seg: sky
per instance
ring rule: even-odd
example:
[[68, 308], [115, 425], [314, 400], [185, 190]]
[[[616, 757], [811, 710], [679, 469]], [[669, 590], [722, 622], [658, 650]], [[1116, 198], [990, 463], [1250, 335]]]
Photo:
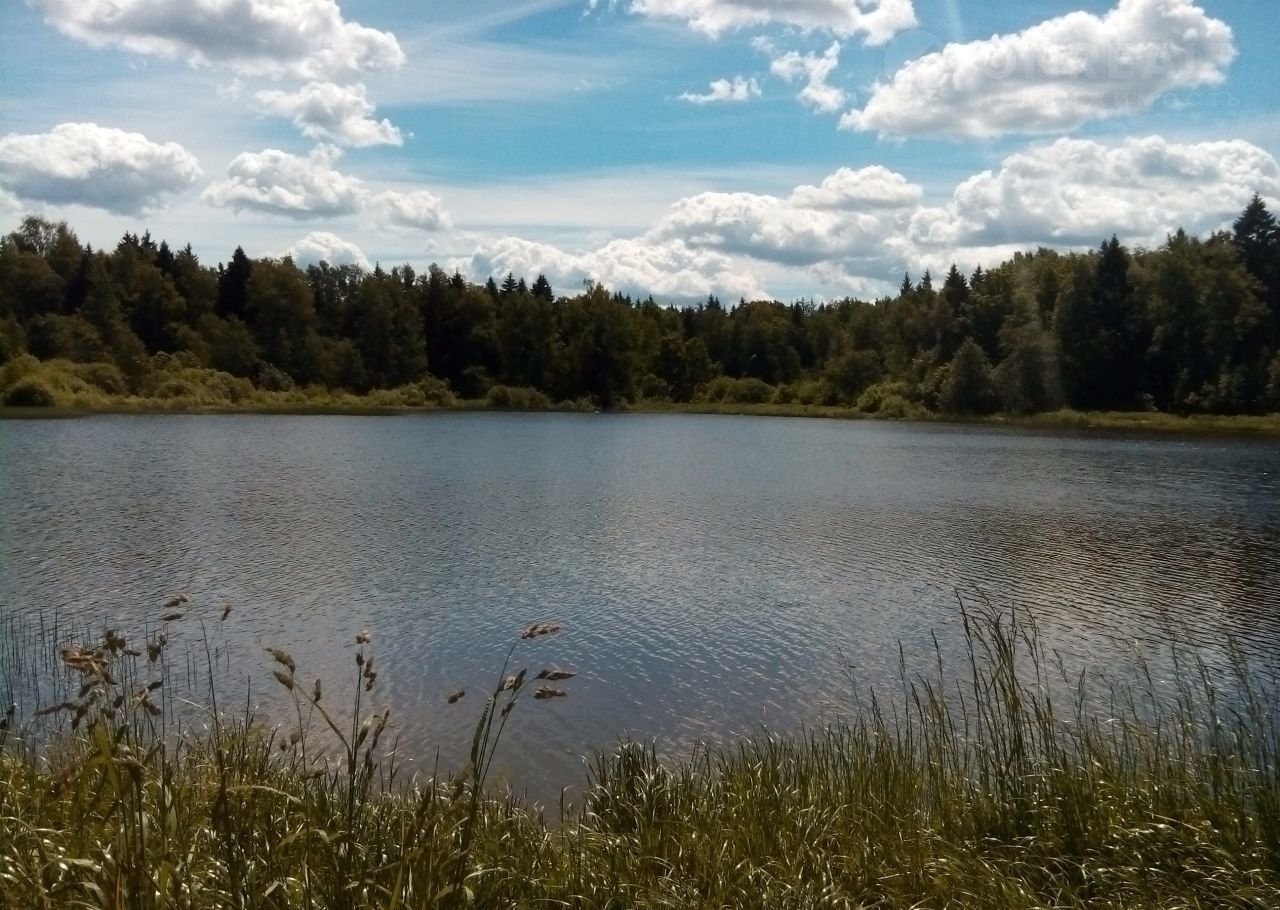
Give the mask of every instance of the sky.
[[1228, 226], [1256, 192], [1280, 211], [1280, 0], [706, 0], [8, 0], [0, 6], [0, 228], [13, 229], [27, 212], [68, 222], [83, 242], [110, 249], [127, 230], [192, 247], [207, 265], [227, 260], [238, 245], [253, 257], [290, 255], [297, 263], [437, 264], [473, 278], [547, 275], [558, 293], [574, 293], [588, 280], [661, 301], [874, 297], [898, 287], [903, 274], [992, 265], [1025, 248], [1091, 248], [1114, 233], [1128, 244], [1154, 246], [1179, 227], [1202, 234]]

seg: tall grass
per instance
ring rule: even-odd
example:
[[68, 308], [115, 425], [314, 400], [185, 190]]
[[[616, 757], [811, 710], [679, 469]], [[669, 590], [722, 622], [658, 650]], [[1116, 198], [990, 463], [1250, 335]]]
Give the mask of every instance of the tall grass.
[[[756, 735], [731, 748], [703, 749], [684, 761], [665, 760], [650, 744], [629, 742], [594, 757], [582, 801], [549, 822], [533, 807], [489, 789], [488, 778], [504, 731], [530, 690], [536, 700], [562, 696], [555, 684], [572, 674], [549, 667], [534, 676], [515, 659], [556, 627], [533, 625], [515, 645], [482, 704], [467, 767], [414, 780], [401, 779], [393, 743], [395, 720], [369, 703], [379, 689], [371, 641], [362, 633], [349, 692], [340, 703], [311, 683], [286, 651], [271, 651], [276, 678], [292, 705], [293, 723], [271, 730], [211, 708], [206, 726], [181, 729], [163, 703], [165, 660], [159, 629], [135, 651], [117, 632], [63, 652], [60, 662], [82, 681], [73, 698], [54, 709], [63, 729], [39, 745], [11, 730], [0, 731], [0, 897], [5, 907], [380, 907], [844, 907], [1280, 907], [1280, 746], [1276, 692], [1239, 659], [1223, 675], [1195, 660], [1176, 659], [1172, 687], [1140, 675], [1127, 682], [1068, 676], [1016, 614], [966, 613], [967, 661], [916, 673], [904, 666], [896, 693], [861, 692], [858, 713], [847, 722], [795, 735]], [[440, 710], [466, 710], [466, 694], [458, 691]]]

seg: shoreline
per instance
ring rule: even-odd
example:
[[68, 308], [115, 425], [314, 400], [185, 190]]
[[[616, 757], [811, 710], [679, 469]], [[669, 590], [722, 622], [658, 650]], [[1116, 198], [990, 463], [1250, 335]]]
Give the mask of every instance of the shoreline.
[[[882, 421], [916, 424], [945, 424], [1055, 430], [1116, 431], [1188, 436], [1280, 437], [1280, 415], [1178, 415], [1160, 412], [1083, 412], [1066, 410], [1030, 415], [1006, 415], [977, 416], [929, 414], [907, 418], [887, 417], [846, 407], [796, 404], [759, 404], [639, 402], [608, 414], [674, 414]], [[237, 404], [194, 405], [184, 401], [167, 406], [154, 400], [127, 400], [85, 407], [0, 407], [0, 421], [74, 419], [107, 415], [188, 415], [339, 416], [383, 417], [441, 413], [593, 413], [580, 407], [559, 407], [520, 409], [492, 407], [483, 400], [465, 400], [453, 405], [399, 406], [358, 402], [255, 401]]]

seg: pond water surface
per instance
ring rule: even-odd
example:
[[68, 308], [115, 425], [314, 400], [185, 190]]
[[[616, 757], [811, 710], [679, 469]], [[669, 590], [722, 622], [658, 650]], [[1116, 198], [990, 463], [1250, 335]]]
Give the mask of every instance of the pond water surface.
[[[1105, 666], [1130, 649], [1158, 651], [1167, 629], [1179, 626], [1197, 652], [1216, 661], [1232, 638], [1267, 672], [1280, 662], [1280, 445], [1273, 441], [1078, 434], [983, 427], [672, 415], [445, 414], [402, 417], [138, 416], [0, 423], [0, 617], [29, 630], [35, 624], [115, 626], [136, 637], [156, 624], [164, 602], [179, 591], [191, 596], [189, 615], [170, 629], [174, 644], [200, 656], [208, 636], [220, 691], [250, 703], [273, 699], [266, 645], [288, 648], [304, 680], [321, 675], [335, 705], [354, 686], [354, 635], [368, 628], [380, 674], [374, 702], [391, 707], [406, 759], [458, 766], [487, 689], [522, 627], [539, 620], [561, 624], [560, 635], [518, 645], [517, 665], [572, 667], [571, 697], [521, 706], [499, 760], [506, 779], [540, 793], [582, 779], [582, 755], [627, 735], [654, 737], [674, 751], [761, 728], [794, 729], [846, 711], [854, 683], [891, 684], [901, 657], [928, 670], [935, 631], [951, 655], [959, 619], [958, 596], [1033, 613], [1047, 643], [1070, 660]], [[444, 699], [460, 687], [469, 695], [451, 708]]]

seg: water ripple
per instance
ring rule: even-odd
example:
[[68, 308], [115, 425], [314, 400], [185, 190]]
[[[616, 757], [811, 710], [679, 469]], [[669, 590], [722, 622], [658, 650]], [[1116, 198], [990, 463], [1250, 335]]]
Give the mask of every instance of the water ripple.
[[[0, 441], [0, 614], [26, 618], [41, 614], [141, 630], [171, 594], [185, 590], [207, 622], [229, 603], [232, 617], [212, 631], [224, 687], [254, 683], [250, 700], [272, 717], [262, 645], [287, 645], [306, 676], [320, 675], [334, 694], [353, 685], [355, 630], [374, 630], [383, 702], [394, 709], [404, 756], [418, 763], [458, 764], [478, 710], [475, 699], [447, 708], [444, 697], [459, 686], [478, 694], [490, 687], [518, 629], [537, 619], [563, 623], [562, 636], [521, 645], [518, 661], [578, 668], [571, 699], [533, 705], [512, 729], [501, 770], [508, 781], [548, 797], [556, 784], [579, 781], [581, 755], [626, 733], [655, 738], [677, 751], [767, 725], [790, 730], [848, 706], [852, 677], [882, 685], [892, 683], [900, 660], [931, 667], [935, 630], [945, 651], [955, 653], [957, 591], [1032, 610], [1051, 646], [1072, 660], [1105, 665], [1132, 648], [1158, 650], [1166, 630], [1181, 626], [1202, 654], [1221, 654], [1229, 638], [1273, 668], [1280, 634], [1280, 449], [1270, 442], [1179, 440], [952, 427], [677, 416], [443, 415], [392, 419], [255, 417], [118, 417], [3, 424]], [[179, 635], [188, 648], [202, 647], [198, 626]]]

